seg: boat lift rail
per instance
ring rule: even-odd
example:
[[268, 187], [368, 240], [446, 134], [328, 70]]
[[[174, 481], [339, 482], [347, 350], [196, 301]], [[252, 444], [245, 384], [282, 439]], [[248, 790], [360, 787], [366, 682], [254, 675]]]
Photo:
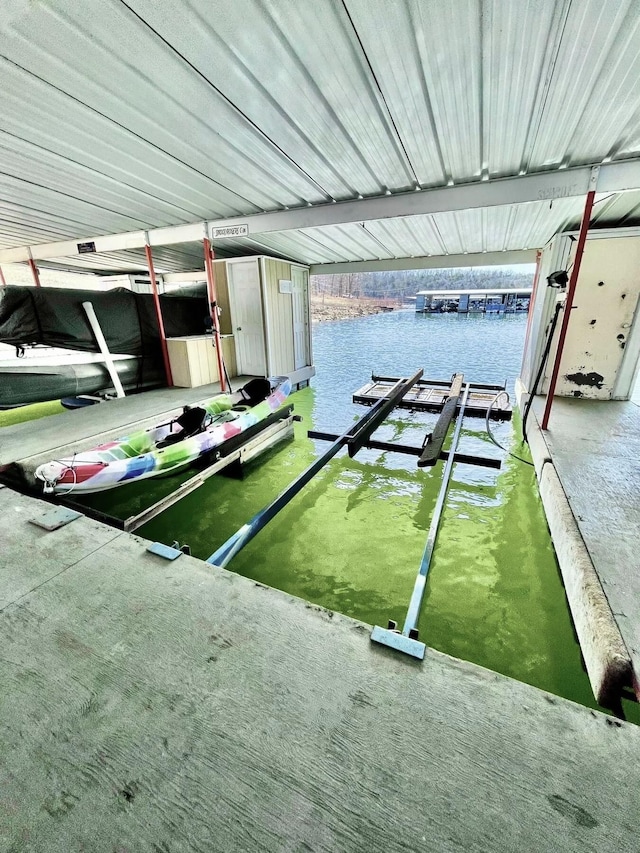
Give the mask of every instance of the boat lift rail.
[[419, 370], [410, 378], [397, 380], [385, 397], [378, 400], [366, 414], [335, 439], [327, 451], [308, 467], [271, 503], [260, 511], [227, 540], [207, 559], [208, 563], [225, 567], [241, 549], [259, 533], [346, 444], [350, 457], [365, 445], [371, 435], [394, 407], [422, 376], [424, 370]]
[[452, 439], [450, 454], [443, 471], [442, 480], [431, 521], [421, 562], [415, 581], [402, 632], [397, 631], [397, 624], [391, 620], [386, 629], [379, 626], [374, 627], [371, 634], [371, 641], [381, 644], [419, 659], [424, 659], [426, 645], [418, 639], [417, 625], [429, 570], [447, 494], [455, 457], [455, 451], [457, 447], [464, 417], [464, 413], [471, 387], [467, 382], [462, 398]]

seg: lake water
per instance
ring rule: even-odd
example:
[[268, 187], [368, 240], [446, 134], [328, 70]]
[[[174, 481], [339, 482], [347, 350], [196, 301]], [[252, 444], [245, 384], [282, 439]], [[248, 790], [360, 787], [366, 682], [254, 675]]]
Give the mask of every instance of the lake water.
[[[595, 706], [574, 633], [532, 468], [501, 451], [486, 437], [483, 420], [466, 419], [459, 450], [503, 458], [501, 471], [456, 464], [419, 622], [420, 638], [434, 648], [500, 672], [591, 707]], [[314, 360], [318, 374], [310, 387], [292, 396], [296, 411], [305, 420], [296, 426], [296, 438], [249, 465], [243, 481], [217, 476], [137, 532], [144, 537], [168, 543], [188, 543], [194, 555], [205, 559], [236, 530], [289, 484], [328, 445], [306, 438], [308, 428], [340, 433], [367, 410], [351, 403], [351, 396], [372, 374], [410, 375], [423, 366], [425, 378], [444, 379], [461, 370], [469, 381], [495, 383], [506, 380], [510, 392], [518, 374], [526, 324], [526, 316], [415, 315], [411, 310], [314, 326]], [[440, 483], [442, 464], [419, 471], [412, 457], [364, 449], [355, 459], [339, 454], [229, 565], [230, 570], [370, 624], [386, 625], [390, 618], [403, 622]], [[158, 499], [191, 473], [169, 480], [148, 481], [84, 499], [92, 505], [124, 518]], [[420, 445], [437, 416], [395, 411], [375, 437]], [[519, 455], [528, 453], [520, 442], [518, 418], [491, 426], [497, 439]], [[632, 719], [637, 708], [626, 709]]]

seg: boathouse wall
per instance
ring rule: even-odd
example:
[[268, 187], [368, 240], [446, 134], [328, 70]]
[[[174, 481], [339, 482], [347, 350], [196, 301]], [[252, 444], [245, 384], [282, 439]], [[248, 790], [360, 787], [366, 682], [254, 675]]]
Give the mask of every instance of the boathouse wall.
[[[640, 298], [640, 231], [635, 228], [591, 232], [586, 243], [579, 274], [555, 392], [559, 396], [604, 400], [609, 399], [629, 399], [637, 376], [640, 353], [640, 323], [638, 319]], [[525, 389], [531, 390], [540, 366], [557, 303], [564, 301], [565, 289], [548, 285], [548, 277], [554, 272], [571, 269], [576, 246], [572, 233], [557, 234], [543, 250], [538, 285], [531, 310], [530, 330], [523, 356], [521, 379]], [[551, 343], [543, 374], [537, 388], [538, 393], [546, 393], [556, 356], [560, 327], [558, 321]]]
[[310, 350], [309, 283], [308, 268], [269, 258], [262, 258], [262, 276], [267, 316], [269, 360], [272, 375], [289, 375], [299, 369], [311, 364]]

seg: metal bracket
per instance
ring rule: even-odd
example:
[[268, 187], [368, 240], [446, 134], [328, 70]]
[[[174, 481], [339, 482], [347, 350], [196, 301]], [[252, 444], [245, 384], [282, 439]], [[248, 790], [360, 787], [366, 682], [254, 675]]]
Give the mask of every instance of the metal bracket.
[[424, 659], [426, 649], [426, 645], [420, 641], [405, 635], [396, 630], [382, 628], [376, 625], [372, 631], [370, 637], [371, 641], [408, 655], [420, 660]]
[[33, 524], [47, 531], [53, 531], [81, 517], [82, 513], [63, 507], [58, 507], [49, 511], [38, 517], [28, 520]]
[[172, 561], [181, 556], [183, 552], [181, 550], [167, 546], [159, 542], [154, 542], [146, 548], [147, 551], [168, 560]]

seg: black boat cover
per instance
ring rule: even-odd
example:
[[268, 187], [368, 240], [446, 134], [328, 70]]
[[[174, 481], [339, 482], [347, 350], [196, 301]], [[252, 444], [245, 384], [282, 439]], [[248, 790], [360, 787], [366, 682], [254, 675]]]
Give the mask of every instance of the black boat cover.
[[[135, 293], [125, 288], [117, 288], [106, 291], [80, 290], [48, 287], [42, 288], [9, 285], [0, 288], [0, 342], [13, 345], [38, 344], [89, 352], [99, 351], [81, 303], [91, 302], [111, 352], [141, 356], [154, 360], [160, 356], [160, 338], [152, 295]], [[160, 300], [166, 337], [203, 334], [206, 330], [207, 302], [204, 296], [176, 296], [162, 295]]]

